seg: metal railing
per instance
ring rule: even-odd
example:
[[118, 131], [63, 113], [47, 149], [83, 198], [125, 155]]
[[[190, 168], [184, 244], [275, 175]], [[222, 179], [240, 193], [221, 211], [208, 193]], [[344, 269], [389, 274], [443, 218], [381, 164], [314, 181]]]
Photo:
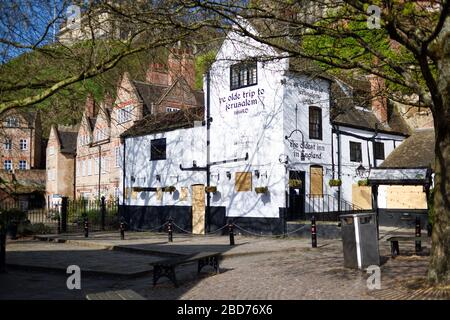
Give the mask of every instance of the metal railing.
[[63, 197], [61, 202], [48, 204], [44, 207], [35, 205], [21, 201], [4, 201], [0, 203], [0, 212], [7, 213], [26, 226], [34, 233], [49, 233], [72, 232], [83, 232], [87, 220], [90, 231], [111, 230], [117, 230], [119, 226], [118, 199], [112, 199], [108, 200], [103, 197], [98, 200], [88, 200], [80, 199], [74, 200]]
[[339, 199], [333, 195], [328, 194], [320, 195], [307, 194], [305, 197], [305, 215], [303, 219], [310, 220], [312, 216], [315, 216], [316, 220], [321, 221], [339, 221], [339, 216], [343, 214], [362, 212], [365, 210], [360, 207], [343, 199]]

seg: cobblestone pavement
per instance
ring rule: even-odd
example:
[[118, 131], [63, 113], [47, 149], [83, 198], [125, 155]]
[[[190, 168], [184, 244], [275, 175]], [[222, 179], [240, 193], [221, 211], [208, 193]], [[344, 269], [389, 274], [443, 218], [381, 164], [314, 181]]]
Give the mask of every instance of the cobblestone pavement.
[[[264, 254], [244, 256], [235, 256], [224, 260], [221, 264], [221, 274], [213, 275], [206, 272], [197, 278], [195, 265], [181, 267], [177, 273], [180, 284], [180, 288], [175, 288], [167, 279], [162, 278], [157, 286], [153, 287], [151, 275], [128, 279], [120, 279], [89, 275], [82, 275], [82, 290], [67, 290], [66, 285], [66, 274], [50, 272], [29, 272], [11, 269], [7, 274], [0, 275], [0, 299], [85, 299], [86, 294], [114, 290], [132, 289], [149, 300], [172, 299], [329, 299], [406, 299], [415, 291], [401, 285], [425, 277], [428, 257], [411, 255], [414, 246], [405, 246], [403, 252], [407, 255], [393, 259], [388, 258], [389, 248], [385, 242], [380, 242], [380, 251], [384, 259], [382, 267], [382, 290], [368, 290], [366, 285], [367, 273], [360, 271], [343, 268], [342, 246], [340, 241], [335, 241], [320, 248], [312, 248], [302, 247], [295, 251], [283, 252], [272, 252]], [[133, 265], [133, 261], [131, 256], [126, 260], [117, 260], [117, 263]]]

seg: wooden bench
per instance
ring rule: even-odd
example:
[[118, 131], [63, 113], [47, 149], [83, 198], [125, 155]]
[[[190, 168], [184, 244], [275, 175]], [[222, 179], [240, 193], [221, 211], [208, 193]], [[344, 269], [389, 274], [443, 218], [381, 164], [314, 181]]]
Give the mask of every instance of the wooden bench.
[[156, 284], [159, 278], [164, 276], [170, 279], [174, 284], [176, 288], [178, 285], [175, 273], [175, 268], [178, 266], [198, 261], [198, 269], [197, 267], [198, 275], [203, 267], [208, 265], [212, 266], [217, 274], [219, 273], [219, 261], [221, 253], [217, 252], [201, 252], [194, 254], [166, 259], [162, 261], [151, 263], [153, 266], [153, 285], [157, 285]]
[[121, 290], [117, 291], [111, 291], [96, 293], [94, 293], [86, 295], [86, 299], [89, 300], [146, 300], [146, 299], [132, 290]]
[[385, 240], [390, 242], [391, 250], [391, 256], [394, 257], [401, 254], [400, 253], [399, 246], [399, 242], [404, 242], [413, 241], [416, 243], [415, 252], [416, 254], [420, 252], [421, 248], [421, 242], [422, 238], [421, 237], [409, 236], [393, 236], [388, 238]]

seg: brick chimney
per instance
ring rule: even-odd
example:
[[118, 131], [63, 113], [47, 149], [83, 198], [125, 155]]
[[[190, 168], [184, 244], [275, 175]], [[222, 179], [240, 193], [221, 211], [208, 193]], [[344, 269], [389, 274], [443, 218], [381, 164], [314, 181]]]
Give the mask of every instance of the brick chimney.
[[146, 82], [153, 84], [160, 85], [168, 85], [168, 74], [164, 64], [160, 63], [152, 62], [149, 66], [146, 73]]
[[177, 78], [182, 77], [187, 81], [188, 85], [193, 89], [195, 85], [195, 74], [194, 57], [191, 48], [173, 48], [168, 58], [168, 73], [169, 71], [168, 80], [168, 85], [172, 85], [176, 80]]
[[89, 93], [86, 100], [85, 107], [85, 112], [87, 117], [94, 117], [95, 111], [95, 104], [93, 96], [91, 93]]
[[387, 99], [384, 95], [385, 85], [385, 80], [375, 75], [371, 75], [368, 79], [370, 83], [372, 104], [371, 104], [373, 113], [376, 117], [382, 124], [387, 123], [388, 119], [387, 104], [388, 103]]

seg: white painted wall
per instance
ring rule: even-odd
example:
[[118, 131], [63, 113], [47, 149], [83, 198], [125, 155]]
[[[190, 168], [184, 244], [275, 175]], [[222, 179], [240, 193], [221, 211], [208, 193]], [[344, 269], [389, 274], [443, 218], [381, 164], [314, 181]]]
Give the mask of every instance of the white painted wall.
[[[335, 178], [337, 178], [337, 146], [336, 135], [332, 135], [329, 111], [329, 81], [319, 78], [311, 79], [306, 76], [287, 72], [289, 62], [283, 58], [257, 63], [258, 83], [252, 86], [230, 91], [230, 66], [240, 61], [254, 57], [278, 55], [272, 48], [231, 33], [224, 42], [210, 70], [210, 115], [212, 119], [210, 133], [210, 162], [243, 158], [249, 153], [249, 160], [211, 166], [211, 186], [217, 186], [218, 192], [211, 195], [211, 206], [226, 206], [226, 215], [232, 217], [256, 217], [279, 218], [279, 209], [286, 206], [285, 192], [288, 188], [288, 170], [305, 171], [306, 184], [305, 189], [308, 195], [310, 188], [310, 165], [323, 165], [324, 194], [335, 195], [338, 188], [328, 186], [328, 182], [332, 177], [332, 138], [334, 142]], [[206, 127], [199, 127], [126, 139], [126, 180], [129, 187], [131, 176], [136, 176], [136, 181], [132, 186], [155, 187], [170, 185], [189, 188], [194, 183], [206, 184], [205, 172], [180, 171], [179, 164], [189, 168], [195, 159], [199, 166], [206, 166]], [[352, 184], [359, 180], [355, 172], [360, 163], [350, 162], [349, 141], [362, 142], [363, 165], [369, 169], [366, 141], [362, 139], [341, 135], [342, 187], [342, 199], [352, 202]], [[165, 193], [162, 201], [157, 201], [155, 192], [141, 192], [136, 200], [128, 199], [129, 205], [191, 205], [191, 198], [181, 202], [176, 195]], [[309, 139], [309, 108], [312, 104], [322, 109], [322, 140]], [[150, 161], [150, 140], [167, 137], [167, 160]], [[235, 192], [235, 172], [252, 172], [252, 190], [247, 192]], [[289, 142], [284, 138], [297, 128], [304, 134], [304, 153], [315, 155], [303, 161], [298, 157], [301, 152], [301, 134], [294, 133]], [[339, 127], [343, 130], [369, 138], [373, 132], [347, 127]], [[270, 192], [265, 195], [256, 194], [254, 187], [268, 186]], [[386, 158], [393, 149], [394, 141], [384, 141]], [[401, 136], [379, 133], [377, 138], [403, 140]], [[249, 105], [234, 107], [231, 103], [250, 101]], [[287, 166], [278, 160], [287, 155], [289, 159]], [[155, 174], [161, 174], [161, 183], [155, 181]], [[261, 174], [259, 180], [254, 174], [257, 169]], [[372, 165], [373, 159], [371, 144], [369, 150]], [[205, 80], [203, 92], [209, 91]], [[227, 171], [231, 173], [230, 180], [226, 175]], [[294, 111], [297, 105], [297, 117]]]
[[[211, 162], [245, 157], [245, 152], [249, 153], [249, 160], [215, 166], [210, 169], [213, 175], [219, 173], [220, 181], [216, 181], [219, 193], [212, 197], [212, 206], [225, 206], [227, 216], [256, 217], [279, 217], [279, 208], [285, 206], [284, 189], [284, 168], [278, 160], [280, 155], [284, 152], [283, 139], [283, 95], [284, 87], [281, 82], [284, 71], [288, 68], [286, 59], [275, 60], [257, 63], [258, 81], [257, 85], [230, 91], [230, 66], [238, 62], [252, 57], [273, 56], [278, 55], [272, 48], [260, 44], [248, 38], [241, 38], [232, 32], [223, 44], [211, 69], [211, 116], [213, 120], [211, 124]], [[253, 177], [251, 192], [235, 192], [235, 173], [251, 171]], [[254, 100], [250, 106], [229, 108], [231, 103], [242, 102], [247, 99]], [[264, 195], [255, 194], [254, 188], [258, 186], [268, 186], [270, 194]], [[261, 174], [259, 180], [254, 174], [254, 170], [259, 170]], [[225, 173], [231, 171], [231, 179], [226, 178]], [[208, 91], [205, 82], [204, 92]], [[214, 185], [214, 178], [210, 181]]]
[[[342, 134], [340, 135], [341, 145], [341, 172], [342, 186], [341, 190], [343, 199], [349, 202], [352, 202], [352, 184], [356, 184], [363, 178], [356, 176], [356, 170], [361, 163], [350, 161], [350, 141], [361, 143], [362, 157], [362, 165], [367, 169], [374, 166], [373, 147], [372, 142], [352, 136]], [[386, 159], [396, 146], [397, 148], [405, 138], [404, 136], [382, 133], [378, 133], [375, 139], [375, 141], [384, 143], [385, 157]], [[357, 129], [350, 127], [339, 126], [339, 130], [366, 138], [370, 138], [374, 135], [373, 131]], [[335, 153], [335, 174], [337, 179], [338, 166], [337, 168], [338, 159], [337, 135], [333, 134], [335, 145], [334, 151]], [[379, 199], [380, 203], [383, 203], [383, 196], [379, 194]], [[378, 167], [384, 160], [377, 160], [376, 163]]]
[[[206, 166], [206, 160], [205, 154], [206, 144], [206, 132], [205, 127], [196, 127], [188, 129], [183, 129], [137, 137], [126, 138], [126, 187], [161, 187], [175, 185], [178, 191], [183, 187], [189, 187], [189, 197], [184, 201], [180, 201], [179, 192], [169, 193], [163, 193], [163, 199], [158, 201], [155, 192], [138, 192], [137, 199], [132, 199], [131, 194], [127, 200], [127, 205], [147, 205], [151, 206], [162, 205], [176, 205], [189, 206], [192, 204], [191, 199], [191, 185], [199, 183], [204, 184], [206, 180], [205, 172], [181, 171], [179, 167], [181, 163], [185, 167], [192, 167], [194, 159], [198, 166]], [[150, 144], [152, 139], [166, 138], [166, 160], [150, 160]], [[157, 173], [162, 177], [160, 182], [156, 180]], [[135, 177], [135, 183], [131, 182], [131, 176]]]

